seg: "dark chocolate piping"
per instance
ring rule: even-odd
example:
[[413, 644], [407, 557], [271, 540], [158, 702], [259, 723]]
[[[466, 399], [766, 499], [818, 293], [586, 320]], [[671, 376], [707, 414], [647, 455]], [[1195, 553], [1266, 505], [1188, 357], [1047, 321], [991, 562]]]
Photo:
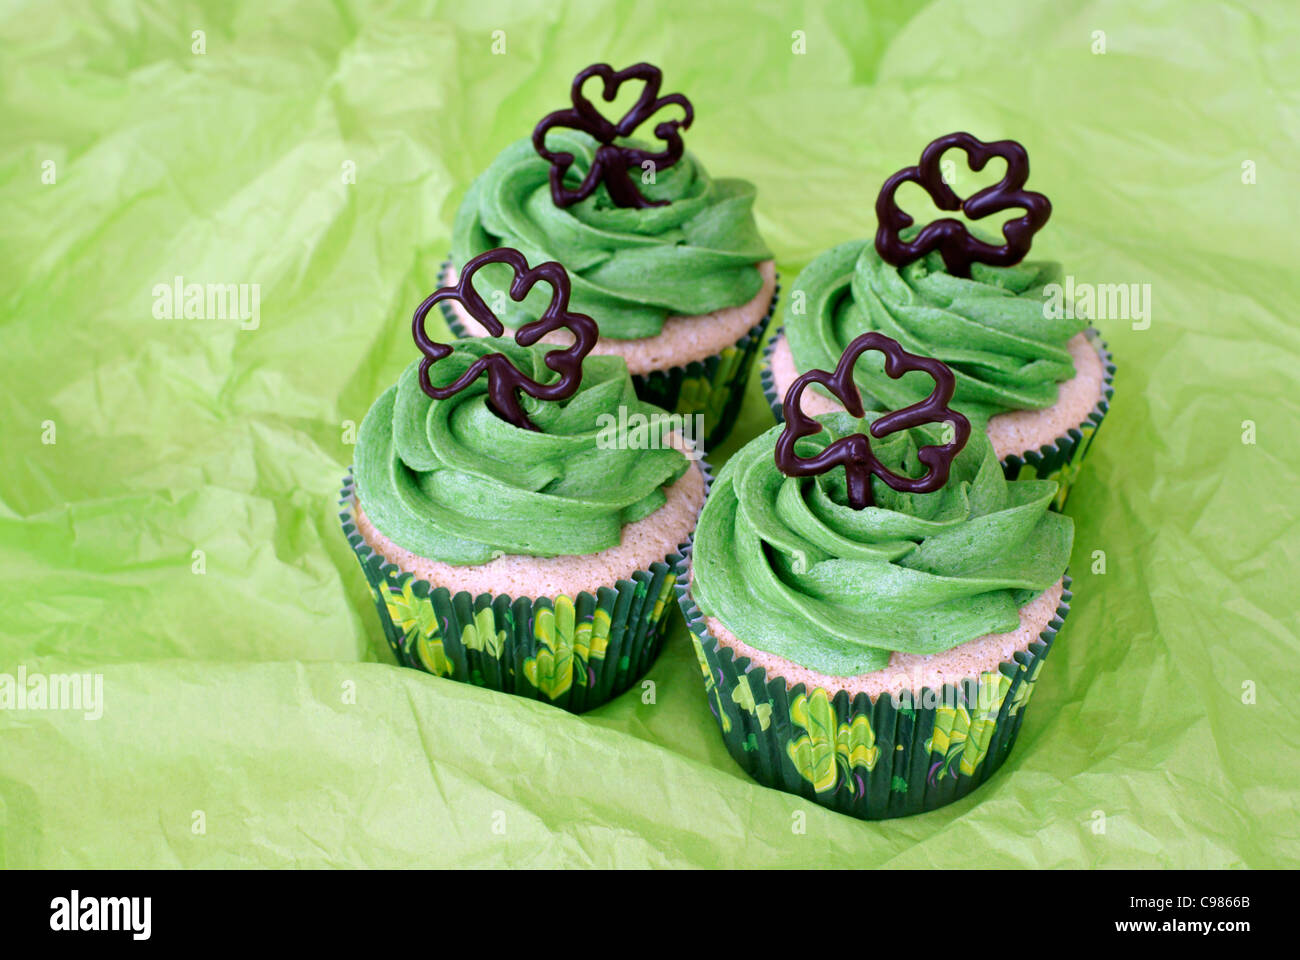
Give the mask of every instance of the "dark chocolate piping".
[[[894, 490], [925, 494], [940, 489], [948, 480], [952, 461], [969, 439], [970, 423], [963, 415], [949, 408], [955, 389], [955, 378], [950, 368], [940, 360], [907, 353], [898, 342], [874, 330], [856, 337], [843, 353], [833, 373], [815, 369], [802, 374], [790, 387], [783, 402], [785, 425], [776, 443], [774, 457], [778, 470], [790, 477], [806, 477], [822, 474], [838, 466], [845, 467], [850, 505], [857, 510], [873, 504], [869, 478], [874, 474]], [[885, 354], [885, 371], [893, 380], [912, 370], [923, 370], [935, 380], [935, 388], [926, 399], [875, 419], [868, 432], [878, 439], [899, 430], [933, 422], [953, 422], [955, 429], [953, 441], [945, 445], [922, 445], [916, 457], [929, 468], [919, 479], [899, 476], [888, 470], [875, 456], [868, 437], [861, 433], [843, 437], [826, 446], [816, 457], [804, 458], [794, 452], [798, 439], [821, 432], [823, 425], [803, 412], [799, 403], [805, 387], [816, 382], [834, 394], [855, 418], [865, 416], [861, 395], [853, 376], [854, 366], [863, 352], [875, 349]]]
[[[518, 391], [547, 402], [566, 399], [575, 393], [581, 381], [583, 359], [590, 352], [600, 333], [592, 317], [568, 311], [571, 290], [569, 278], [561, 264], [550, 260], [530, 269], [522, 252], [512, 248], [495, 248], [473, 258], [462, 267], [455, 285], [440, 288], [424, 300], [415, 311], [412, 324], [414, 340], [424, 357], [419, 368], [419, 385], [433, 399], [444, 401], [487, 373], [489, 403], [496, 414], [516, 426], [534, 431], [539, 430], [524, 413], [517, 396]], [[551, 384], [536, 383], [500, 352], [480, 357], [448, 387], [434, 387], [428, 378], [431, 365], [454, 352], [451, 346], [430, 340], [424, 327], [428, 311], [442, 301], [457, 301], [495, 337], [504, 336], [505, 328], [472, 285], [473, 275], [486, 263], [510, 264], [515, 274], [509, 291], [513, 300], [521, 302], [538, 281], [544, 281], [554, 289], [549, 305], [539, 318], [520, 327], [515, 334], [516, 342], [527, 348], [549, 333], [567, 327], [576, 339], [572, 346], [545, 353], [545, 364], [561, 376]]]
[[[532, 140], [537, 153], [550, 163], [550, 184], [553, 201], [559, 207], [569, 206], [589, 196], [600, 181], [604, 182], [612, 200], [617, 206], [639, 208], [667, 205], [667, 200], [651, 201], [642, 195], [629, 172], [651, 161], [657, 171], [673, 166], [681, 157], [685, 148], [679, 131], [690, 127], [693, 120], [693, 109], [688, 99], [679, 93], [658, 97], [663, 75], [658, 67], [642, 62], [619, 71], [604, 63], [592, 64], [576, 76], [571, 87], [572, 107], [552, 112], [543, 118], [534, 129]], [[545, 144], [545, 134], [554, 127], [566, 127], [587, 133], [600, 143], [588, 173], [576, 190], [564, 188], [564, 178], [575, 158], [568, 151], [550, 151]], [[603, 81], [603, 99], [612, 103], [623, 82], [639, 80], [645, 82], [641, 97], [616, 124], [606, 119], [582, 93], [582, 86], [594, 75]], [[630, 137], [633, 131], [661, 108], [670, 105], [679, 105], [685, 110], [683, 119], [664, 121], [655, 126], [655, 134], [667, 147], [658, 153], [614, 143], [616, 139]]]
[[[1045, 195], [1023, 189], [1029, 173], [1027, 150], [1013, 139], [986, 143], [967, 133], [957, 132], [935, 139], [924, 150], [919, 164], [898, 171], [884, 183], [876, 202], [878, 229], [874, 246], [884, 261], [902, 267], [938, 249], [950, 275], [969, 278], [971, 263], [978, 262], [1005, 267], [1020, 262], [1030, 250], [1033, 235], [1045, 225], [1051, 214], [1051, 203]], [[980, 219], [1006, 209], [1023, 208], [1025, 215], [1007, 221], [1001, 229], [1006, 242], [1000, 246], [989, 244], [972, 235], [961, 220], [945, 217], [927, 224], [912, 241], [902, 241], [900, 233], [915, 221], [897, 206], [895, 192], [905, 182], [915, 182], [928, 192], [937, 207], [943, 210], [960, 210], [970, 219]], [[971, 169], [981, 171], [991, 158], [1005, 158], [1008, 170], [1000, 181], [962, 200], [944, 180], [939, 163], [944, 153], [953, 148], [965, 151]]]

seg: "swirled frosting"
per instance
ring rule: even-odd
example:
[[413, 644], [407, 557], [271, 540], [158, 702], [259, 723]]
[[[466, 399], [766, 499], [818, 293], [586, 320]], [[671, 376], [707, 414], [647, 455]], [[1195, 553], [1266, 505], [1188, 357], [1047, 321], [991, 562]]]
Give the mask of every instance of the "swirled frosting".
[[[1066, 343], [1086, 326], [1086, 319], [1046, 317], [1044, 287], [1061, 279], [1060, 265], [1048, 262], [1025, 262], [1006, 268], [973, 263], [969, 280], [947, 274], [938, 251], [899, 269], [882, 261], [870, 239], [842, 244], [823, 253], [801, 272], [794, 284], [791, 303], [805, 308], [787, 310], [785, 329], [797, 370], [832, 369], [853, 338], [872, 329], [899, 341], [907, 351], [937, 358], [951, 366], [957, 379], [953, 406], [978, 423], [1004, 411], [1047, 408], [1057, 401], [1058, 385], [1076, 373]], [[927, 396], [932, 386], [927, 376], [912, 373], [895, 382], [885, 375], [880, 354], [867, 354], [854, 372], [868, 408], [897, 409]]]
[[[614, 206], [603, 183], [586, 199], [565, 209], [555, 206], [549, 188], [549, 164], [536, 153], [529, 139], [509, 145], [472, 184], [456, 216], [451, 254], [458, 265], [489, 249], [504, 246], [520, 249], [531, 264], [553, 259], [565, 265], [572, 282], [571, 309], [598, 318], [603, 336], [621, 340], [657, 336], [667, 316], [692, 316], [745, 303], [757, 295], [763, 281], [756, 266], [771, 256], [758, 233], [752, 214], [755, 187], [742, 179], [712, 179], [689, 151], [674, 165], [657, 172], [655, 183], [638, 185], [649, 199], [670, 201], [666, 206], [639, 208]], [[576, 180], [586, 175], [599, 143], [584, 133], [552, 130], [547, 146], [576, 156], [569, 175]], [[540, 316], [546, 298], [536, 290], [521, 303], [499, 296], [501, 322], [514, 329]], [[510, 271], [484, 268], [479, 274], [481, 292], [492, 303], [494, 291], [508, 291]]]
[[[940, 652], [980, 636], [1014, 630], [1019, 624], [1019, 608], [1058, 580], [1066, 568], [1073, 540], [1072, 519], [1047, 509], [1058, 487], [1054, 481], [1007, 481], [986, 437], [976, 431], [953, 463], [949, 484], [932, 494], [900, 494], [873, 477], [874, 505], [859, 511], [848, 506], [843, 468], [809, 479], [786, 478], [775, 466], [772, 451], [782, 427], [774, 427], [735, 454], [720, 472], [701, 515], [694, 542], [692, 594], [703, 613], [717, 618], [746, 644], [827, 675], [854, 676], [885, 668], [893, 651], [926, 655]], [[871, 440], [873, 449], [888, 469], [917, 477], [925, 470], [915, 457], [919, 446], [940, 441], [919, 428]], [[876, 414], [861, 422], [845, 412], [817, 417], [826, 429], [799, 442], [799, 453], [810, 456], [841, 436], [861, 432]]]
[[[626, 420], [665, 412], [638, 399], [622, 358], [589, 356], [583, 363], [583, 379], [576, 393], [564, 402], [541, 402], [524, 395], [520, 403], [539, 431], [518, 428], [494, 414], [487, 401], [487, 378], [483, 377], [445, 401], [432, 400], [418, 386], [418, 361], [407, 367], [397, 382], [375, 401], [361, 425], [354, 457], [357, 495], [372, 524], [394, 543], [420, 556], [455, 565], [480, 565], [501, 554], [520, 554], [541, 557], [591, 554], [619, 544], [623, 526], [649, 515], [665, 503], [663, 488], [683, 475], [690, 463], [677, 449], [623, 449], [609, 442], [611, 424], [626, 407]], [[435, 387], [448, 386], [480, 356], [500, 351], [541, 384], [557, 377], [544, 363], [545, 347], [524, 348], [507, 339], [479, 338], [456, 341], [453, 352], [430, 367], [430, 380]]]

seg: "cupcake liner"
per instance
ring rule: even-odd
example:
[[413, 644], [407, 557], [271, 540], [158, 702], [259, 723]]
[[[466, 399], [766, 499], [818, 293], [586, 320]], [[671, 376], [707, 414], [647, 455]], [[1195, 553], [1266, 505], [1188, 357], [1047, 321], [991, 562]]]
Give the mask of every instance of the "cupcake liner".
[[[595, 592], [533, 598], [461, 591], [454, 594], [390, 563], [367, 544], [354, 521], [355, 486], [350, 470], [340, 491], [340, 522], [369, 586], [385, 638], [400, 664], [442, 677], [548, 703], [577, 714], [604, 703], [630, 688], [646, 673], [658, 655], [669, 625], [676, 574], [672, 566], [675, 554]], [[706, 493], [712, 478], [708, 464], [700, 458]]]
[[731, 346], [704, 359], [633, 377], [639, 398], [669, 411], [685, 415], [704, 414], [705, 449], [711, 449], [726, 440], [735, 424], [753, 364], [778, 303], [781, 288], [778, 278], [769, 306], [763, 317]]
[[992, 671], [932, 690], [876, 697], [796, 684], [788, 689], [784, 678], [773, 676], [715, 640], [689, 593], [689, 548], [674, 559], [675, 589], [703, 674], [708, 702], [730, 754], [751, 777], [763, 785], [802, 796], [825, 807], [863, 819], [890, 819], [933, 810], [963, 797], [984, 782], [1002, 765], [1014, 744], [1039, 671], [1067, 615], [1071, 596], [1069, 575], [1055, 617], [1034, 642]]
[[[632, 376], [638, 397], [669, 412], [687, 416], [701, 413], [704, 417], [704, 450], [711, 449], [726, 439], [735, 423], [754, 360], [779, 300], [780, 288], [779, 274], [771, 301], [763, 317], [731, 346], [704, 359]], [[455, 313], [450, 301], [442, 301], [439, 306], [452, 334], [460, 339], [466, 336], [466, 330]], [[442, 264], [440, 276], [453, 264], [449, 258]]]
[[1107, 412], [1114, 392], [1113, 383], [1116, 368], [1106, 343], [1095, 328], [1089, 327], [1085, 333], [1100, 355], [1104, 371], [1102, 395], [1094, 407], [1079, 425], [1070, 429], [1051, 443], [1019, 455], [1009, 455], [1001, 461], [1008, 480], [1031, 479], [1049, 479], [1057, 481], [1059, 488], [1053, 503], [1054, 509], [1062, 509], [1073, 486], [1077, 481], [1084, 460]]
[[[1084, 459], [1107, 412], [1114, 392], [1113, 381], [1116, 369], [1107, 345], [1095, 328], [1090, 327], [1084, 332], [1101, 357], [1104, 373], [1102, 396], [1081, 423], [1069, 429], [1061, 436], [1035, 450], [1009, 455], [1000, 461], [1008, 480], [1049, 479], [1057, 481], [1059, 489], [1051, 507], [1058, 511], [1062, 509], [1074, 484], [1078, 479]], [[777, 339], [783, 334], [784, 328], [779, 326], [764, 348], [760, 380], [764, 396], [778, 423], [784, 420], [781, 400], [777, 395], [771, 360]]]
[[777, 327], [762, 348], [762, 355], [760, 375], [760, 386], [764, 397], [777, 423], [784, 423], [783, 398], [778, 397], [772, 365], [772, 357], [778, 341], [784, 334], [784, 325]]

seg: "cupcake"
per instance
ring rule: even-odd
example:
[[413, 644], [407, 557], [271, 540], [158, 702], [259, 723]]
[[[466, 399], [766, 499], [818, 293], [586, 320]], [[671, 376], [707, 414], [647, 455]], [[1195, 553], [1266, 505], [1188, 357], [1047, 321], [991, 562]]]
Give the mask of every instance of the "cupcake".
[[[884, 819], [930, 810], [967, 794], [1001, 766], [1015, 738], [1044, 659], [1068, 610], [1072, 520], [1049, 509], [1058, 491], [1055, 480], [1008, 480], [986, 435], [948, 406], [954, 382], [944, 365], [908, 354], [890, 339], [870, 332], [852, 343], [834, 377], [815, 370], [795, 381], [786, 404], [787, 422], [755, 438], [728, 461], [713, 484], [690, 549], [677, 559], [678, 594], [704, 675], [707, 697], [730, 753], [757, 781], [860, 818]], [[894, 413], [864, 412], [852, 375], [853, 361], [865, 349], [885, 351], [889, 377], [917, 371], [935, 376], [935, 389], [926, 400]], [[847, 408], [811, 418], [797, 407], [813, 382], [828, 388]]]
[[[1061, 508], [1110, 401], [1114, 368], [1100, 335], [1073, 311], [1054, 309], [1062, 289], [1062, 269], [1056, 262], [1023, 262], [1033, 233], [1047, 221], [1051, 209], [1046, 197], [1022, 189], [1029, 170], [1026, 151], [1014, 140], [985, 144], [962, 132], [938, 139], [927, 147], [918, 166], [899, 171], [886, 182], [877, 204], [877, 237], [841, 244], [820, 255], [798, 275], [784, 326], [767, 345], [763, 389], [778, 419], [784, 394], [802, 371], [833, 365], [849, 342], [864, 331], [879, 331], [915, 352], [940, 359], [951, 367], [956, 378], [955, 404], [988, 436], [1008, 478], [1034, 477], [1058, 481], [1057, 509]], [[926, 187], [940, 209], [962, 209], [974, 219], [1012, 208], [1023, 208], [1026, 214], [1005, 223], [1001, 245], [947, 217], [918, 230], [893, 201], [899, 184], [910, 181]], [[1009, 170], [1002, 182], [961, 200], [940, 176], [939, 159], [950, 148], [964, 149], [977, 171], [993, 156], [1006, 158]], [[922, 396], [927, 388], [922, 376], [890, 381], [878, 360], [858, 366], [857, 381], [868, 407], [894, 409]], [[831, 397], [815, 393], [806, 398], [805, 409], [814, 414], [841, 408]]]
[[[571, 276], [573, 309], [598, 317], [601, 333], [592, 353], [624, 358], [642, 399], [674, 412], [702, 416], [703, 440], [719, 443], [734, 424], [752, 363], [774, 306], [778, 282], [771, 254], [759, 234], [752, 213], [756, 187], [740, 179], [713, 179], [683, 143], [680, 131], [692, 125], [693, 109], [683, 94], [659, 95], [661, 72], [643, 62], [616, 72], [606, 64], [591, 65], [576, 76], [572, 86], [572, 107], [548, 114], [530, 136], [508, 146], [472, 184], [455, 218], [452, 248], [443, 282], [454, 283], [462, 263], [500, 245], [519, 249], [531, 260], [556, 260]], [[587, 80], [599, 78], [605, 101], [613, 101], [623, 83], [640, 84], [641, 96], [617, 123], [604, 118], [582, 92]], [[512, 330], [538, 317], [544, 301], [534, 296], [513, 304], [502, 298], [501, 320]], [[443, 309], [455, 335], [483, 336], [487, 331], [451, 301]], [[510, 276], [501, 269], [482, 274], [488, 297], [504, 290]], [[663, 149], [628, 137], [648, 120]]]
[[[422, 353], [373, 404], [359, 429], [353, 473], [343, 485], [341, 522], [371, 587], [384, 633], [400, 663], [432, 673], [579, 711], [598, 705], [634, 684], [659, 653], [675, 578], [669, 559], [689, 536], [704, 498], [707, 477], [696, 451], [671, 429], [678, 420], [638, 398], [622, 357], [585, 355], [598, 335], [592, 318], [568, 312], [565, 271], [553, 262], [531, 269], [517, 251], [497, 250], [471, 260], [458, 287], [439, 289], [420, 306], [413, 325]], [[453, 297], [490, 327], [495, 321], [470, 281], [485, 263], [514, 268], [512, 295], [522, 296], [543, 280], [555, 289], [541, 319], [520, 329], [514, 340], [494, 336], [434, 344], [423, 331], [425, 316], [434, 305]], [[536, 346], [537, 338], [564, 327], [575, 341], [567, 350]]]

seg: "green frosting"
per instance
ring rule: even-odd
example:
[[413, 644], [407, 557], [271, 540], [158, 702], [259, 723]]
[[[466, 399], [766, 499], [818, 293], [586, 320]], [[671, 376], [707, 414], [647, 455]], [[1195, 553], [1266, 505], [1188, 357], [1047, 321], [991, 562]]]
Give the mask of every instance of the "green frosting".
[[[796, 278], [784, 325], [797, 370], [833, 369], [850, 342], [864, 332], [876, 330], [898, 341], [907, 351], [940, 359], [951, 367], [957, 380], [953, 407], [980, 424], [997, 413], [1020, 409], [1044, 409], [1057, 401], [1058, 383], [1074, 377], [1074, 366], [1066, 344], [1087, 325], [1085, 320], [1046, 317], [1044, 286], [1061, 281], [1059, 264], [1029, 261], [1005, 268], [973, 263], [969, 280], [947, 274], [937, 251], [900, 269], [881, 260], [870, 239], [835, 246], [818, 257]], [[868, 351], [859, 362], [854, 373], [868, 408], [897, 409], [928, 396], [934, 383], [925, 373], [911, 372], [895, 382], [884, 373], [884, 355]]]
[[[755, 186], [739, 179], [712, 179], [691, 153], [657, 174], [655, 184], [637, 184], [647, 199], [671, 201], [664, 207], [624, 208], [613, 205], [603, 183], [587, 198], [565, 209], [554, 205], [549, 188], [549, 164], [536, 153], [529, 138], [508, 146], [471, 186], [454, 223], [452, 254], [457, 266], [487, 250], [503, 246], [519, 249], [531, 265], [553, 259], [564, 265], [572, 281], [571, 309], [596, 318], [603, 336], [626, 339], [657, 336], [669, 315], [698, 315], [747, 302], [758, 294], [762, 281], [757, 265], [771, 256], [758, 233], [752, 214]], [[599, 144], [585, 133], [556, 130], [547, 135], [547, 146], [576, 156], [568, 177], [576, 185], [586, 174]], [[521, 304], [503, 296], [504, 309], [497, 314], [505, 325], [514, 329], [539, 316], [547, 304], [548, 290], [534, 290]], [[476, 286], [492, 304], [491, 292], [508, 290], [512, 272], [503, 265], [488, 265], [476, 274]]]
[[[518, 428], [495, 415], [488, 404], [486, 375], [445, 401], [432, 400], [419, 388], [417, 361], [372, 405], [360, 429], [355, 454], [355, 478], [359, 501], [374, 526], [396, 544], [420, 556], [456, 565], [479, 565], [502, 553], [547, 556], [591, 554], [620, 544], [622, 526], [651, 514], [666, 502], [664, 490], [690, 467], [686, 457], [676, 449], [617, 449], [609, 424], [624, 406], [628, 422], [636, 414], [665, 416], [664, 411], [638, 400], [624, 361], [617, 357], [587, 357], [578, 391], [565, 402], [543, 402], [521, 395], [522, 407], [539, 432]], [[546, 383], [558, 376], [543, 364], [546, 347], [523, 348], [508, 339], [478, 338], [455, 341], [453, 353], [432, 365], [429, 378], [435, 387], [448, 386], [480, 356], [499, 351], [538, 382]]]
[[[702, 611], [719, 619], [745, 643], [828, 675], [853, 676], [887, 667], [891, 651], [932, 655], [986, 634], [1013, 631], [1019, 624], [1019, 608], [1058, 580], [1066, 568], [1073, 540], [1073, 520], [1048, 509], [1058, 486], [1055, 481], [1007, 481], [986, 436], [976, 431], [954, 461], [948, 484], [931, 494], [899, 493], [872, 477], [874, 505], [859, 511], [848, 506], [844, 469], [805, 479], [785, 477], [774, 464], [773, 449], [782, 427], [773, 427], [731, 458], [718, 476], [701, 515], [694, 542], [692, 594]], [[925, 469], [915, 457], [919, 446], [940, 442], [938, 436], [918, 427], [870, 441], [878, 457], [892, 471], [918, 477]], [[875, 414], [860, 422], [845, 412], [818, 417], [826, 429], [799, 442], [799, 454], [809, 457], [839, 437], [863, 431]]]

